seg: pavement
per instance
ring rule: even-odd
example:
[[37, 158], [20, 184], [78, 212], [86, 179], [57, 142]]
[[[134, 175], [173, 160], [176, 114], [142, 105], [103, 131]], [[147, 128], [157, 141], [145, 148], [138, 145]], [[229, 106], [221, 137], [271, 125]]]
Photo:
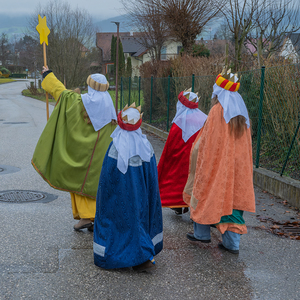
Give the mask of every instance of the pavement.
[[[0, 299], [152, 299], [262, 299], [281, 300], [300, 299], [300, 265], [299, 261], [300, 241], [275, 235], [271, 231], [275, 221], [300, 222], [299, 212], [282, 199], [277, 198], [255, 187], [257, 209], [256, 213], [245, 213], [245, 219], [249, 233], [241, 237], [240, 254], [236, 255], [220, 250], [217, 245], [222, 238], [216, 229], [212, 229], [212, 241], [209, 245], [190, 241], [185, 236], [193, 227], [188, 213], [181, 216], [175, 215], [173, 211], [163, 207], [164, 233], [164, 248], [156, 257], [157, 269], [151, 273], [136, 273], [130, 268], [106, 271], [94, 265], [92, 244], [94, 235], [86, 230], [79, 232], [73, 231], [73, 226], [76, 222], [72, 217], [70, 198], [68, 193], [53, 189], [39, 176], [30, 163], [37, 141], [46, 123], [46, 110], [45, 103], [21, 95], [21, 90], [26, 88], [27, 80], [0, 85], [0, 281]], [[48, 195], [47, 201], [22, 202], [16, 203], [1, 200], [1, 192], [10, 190], [27, 190]], [[165, 141], [146, 131], [148, 138], [152, 144], [158, 162], [162, 151]]]

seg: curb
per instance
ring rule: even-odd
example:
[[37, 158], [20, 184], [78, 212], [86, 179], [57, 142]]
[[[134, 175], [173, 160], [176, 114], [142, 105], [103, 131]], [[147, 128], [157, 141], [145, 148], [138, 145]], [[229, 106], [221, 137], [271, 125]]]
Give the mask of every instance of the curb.
[[141, 128], [154, 134], [155, 134], [161, 138], [165, 139], [166, 140], [168, 136], [168, 132], [164, 131], [153, 126], [147, 123], [143, 122], [142, 121]]
[[268, 192], [274, 195], [287, 201], [288, 203], [297, 208], [300, 208], [300, 181], [285, 176], [281, 176], [277, 173], [263, 168], [257, 168], [253, 167], [253, 181], [255, 185]]
[[[291, 205], [297, 208], [300, 208], [300, 181], [285, 176], [281, 176], [275, 172], [267, 170], [263, 168], [257, 168], [253, 167], [253, 184], [265, 191], [270, 193], [277, 197], [281, 198], [285, 200]], [[141, 128], [154, 134], [155, 134], [161, 138], [166, 140], [168, 136], [168, 132], [159, 129], [149, 124], [142, 122]]]

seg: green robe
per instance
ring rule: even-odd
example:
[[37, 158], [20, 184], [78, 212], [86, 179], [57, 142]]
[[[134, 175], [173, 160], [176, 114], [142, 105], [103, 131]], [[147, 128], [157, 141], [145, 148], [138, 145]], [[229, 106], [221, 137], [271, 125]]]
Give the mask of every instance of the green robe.
[[57, 104], [52, 113], [41, 135], [32, 158], [32, 164], [39, 174], [54, 188], [74, 193], [95, 199], [104, 156], [109, 145], [112, 140], [110, 137], [116, 126], [109, 123], [100, 130], [96, 132], [91, 124], [87, 124], [83, 117], [83, 111], [84, 107], [80, 95], [72, 91], [64, 90], [61, 94]]

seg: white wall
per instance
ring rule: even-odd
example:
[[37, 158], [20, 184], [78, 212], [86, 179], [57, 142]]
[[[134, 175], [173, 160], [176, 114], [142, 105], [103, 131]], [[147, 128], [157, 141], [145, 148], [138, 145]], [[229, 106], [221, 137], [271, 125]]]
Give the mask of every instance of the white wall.
[[287, 59], [292, 59], [293, 63], [298, 63], [299, 61], [299, 56], [296, 51], [290, 39], [288, 38], [287, 38], [284, 45], [283, 44], [283, 49], [281, 53], [280, 52], [280, 56], [282, 56]]

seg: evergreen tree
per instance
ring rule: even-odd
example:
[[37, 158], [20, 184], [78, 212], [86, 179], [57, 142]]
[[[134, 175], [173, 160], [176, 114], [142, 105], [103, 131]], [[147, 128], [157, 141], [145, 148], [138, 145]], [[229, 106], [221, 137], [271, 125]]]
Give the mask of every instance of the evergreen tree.
[[[118, 77], [120, 78], [123, 74], [125, 70], [125, 58], [124, 56], [122, 44], [120, 40], [119, 41], [119, 52], [118, 58], [119, 56], [118, 63], [119, 67], [118, 68]], [[116, 61], [117, 43], [117, 37], [112, 36], [111, 45], [111, 60], [114, 64], [114, 77], [116, 73]]]
[[204, 44], [194, 44], [192, 47], [192, 56], [196, 57], [199, 56], [209, 57], [210, 55], [210, 50], [207, 48], [206, 48]]
[[113, 71], [113, 76], [115, 76], [116, 72], [115, 70], [116, 66], [116, 40], [117, 38], [112, 35], [111, 46], [111, 60], [114, 64]]
[[127, 59], [126, 68], [126, 75], [127, 77], [131, 77], [132, 75], [132, 65], [131, 58], [130, 55]]
[[119, 63], [118, 61], [119, 67], [119, 71], [118, 75], [119, 79], [124, 73], [125, 69], [125, 59], [123, 49], [122, 43], [119, 40]]
[[111, 61], [114, 61], [115, 57], [116, 49], [116, 37], [115, 39], [114, 35], [112, 35], [111, 44]]

